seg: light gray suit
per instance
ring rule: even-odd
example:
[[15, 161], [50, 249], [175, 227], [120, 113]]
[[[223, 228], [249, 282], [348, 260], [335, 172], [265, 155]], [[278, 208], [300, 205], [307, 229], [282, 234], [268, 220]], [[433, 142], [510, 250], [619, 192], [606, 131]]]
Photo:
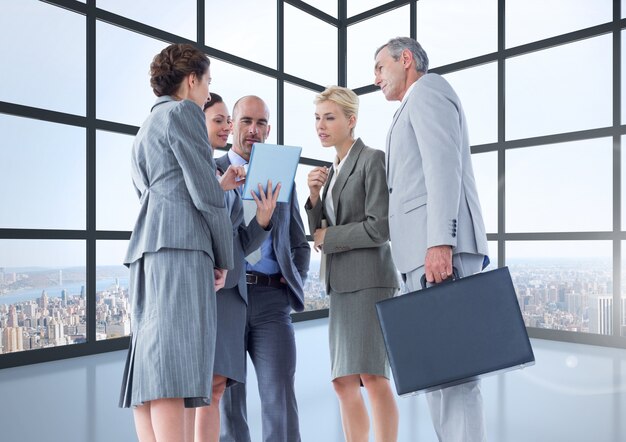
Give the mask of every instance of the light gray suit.
[[206, 405], [210, 400], [216, 328], [213, 267], [230, 269], [233, 265], [232, 244], [233, 231], [224, 200], [224, 194], [215, 176], [215, 166], [207, 136], [204, 115], [200, 107], [192, 101], [176, 101], [167, 95], [159, 98], [136, 136], [132, 154], [132, 178], [142, 205], [130, 240], [125, 262], [131, 269], [132, 336], [120, 402], [122, 406], [134, 406], [150, 400], [165, 398], [184, 398], [187, 406]]
[[[409, 291], [420, 290], [419, 278], [423, 275], [426, 252], [430, 246], [452, 245], [454, 264], [462, 275], [481, 271], [483, 259], [488, 253], [486, 236], [472, 168], [467, 124], [459, 98], [445, 79], [435, 74], [426, 74], [419, 78], [396, 112], [387, 137], [387, 180], [390, 194], [389, 203], [390, 236], [394, 262], [405, 278]], [[481, 396], [478, 382], [474, 382], [432, 393], [427, 396], [434, 425], [440, 441], [481, 441], [485, 439]]]

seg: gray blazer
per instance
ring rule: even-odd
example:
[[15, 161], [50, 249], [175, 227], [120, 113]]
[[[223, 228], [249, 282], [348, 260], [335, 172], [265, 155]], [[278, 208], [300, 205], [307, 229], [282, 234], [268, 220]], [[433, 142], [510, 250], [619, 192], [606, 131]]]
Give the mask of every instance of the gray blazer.
[[404, 274], [424, 265], [427, 248], [439, 245], [451, 245], [454, 253], [488, 254], [486, 235], [471, 162], [470, 147], [466, 120], [459, 98], [447, 81], [437, 74], [426, 74], [419, 79], [394, 116], [387, 138], [387, 181], [389, 189], [389, 214], [390, 236], [394, 261], [400, 271]]
[[204, 114], [198, 105], [189, 100], [177, 101], [167, 95], [159, 98], [136, 136], [132, 151], [132, 179], [140, 200], [141, 207], [124, 262], [126, 266], [139, 259], [147, 252], [155, 252], [162, 248], [172, 248], [204, 251], [213, 260], [215, 267], [229, 269], [233, 267], [232, 239], [232, 226], [225, 206], [224, 193], [215, 177], [215, 166], [207, 136]]
[[[240, 295], [247, 305], [247, 287], [245, 273], [245, 256], [258, 249], [269, 235], [271, 230], [272, 225], [271, 220], [267, 230], [265, 230], [259, 225], [255, 216], [246, 227], [245, 226], [242, 200], [239, 189], [234, 189], [230, 194], [233, 199], [232, 208], [230, 213], [231, 221], [233, 228], [233, 245], [234, 265], [233, 269], [228, 272], [224, 288], [228, 289], [237, 287]], [[217, 169], [223, 173], [227, 170], [230, 164], [227, 154], [215, 160]]]
[[[334, 292], [342, 293], [377, 287], [395, 288], [399, 287], [395, 268], [392, 261], [389, 243], [388, 212], [388, 191], [385, 179], [384, 152], [365, 146], [359, 137], [355, 143], [339, 173], [332, 191], [332, 196], [336, 217], [336, 225], [327, 227], [322, 251], [326, 256], [327, 262], [325, 278], [327, 293]], [[328, 185], [324, 185], [322, 196], [313, 207], [309, 198], [305, 205], [311, 233], [321, 226], [322, 218], [326, 218], [324, 202], [327, 196]], [[333, 175], [332, 169], [327, 181], [329, 185]]]
[[[304, 294], [303, 287], [308, 273], [310, 254], [310, 246], [306, 238], [304, 227], [298, 208], [296, 189], [294, 183], [289, 203], [278, 203], [271, 218], [272, 228], [272, 244], [280, 269], [282, 277], [286, 280], [289, 292], [289, 301], [292, 308], [296, 311], [302, 311], [304, 307]], [[231, 164], [226, 154], [220, 164], [227, 166]]]

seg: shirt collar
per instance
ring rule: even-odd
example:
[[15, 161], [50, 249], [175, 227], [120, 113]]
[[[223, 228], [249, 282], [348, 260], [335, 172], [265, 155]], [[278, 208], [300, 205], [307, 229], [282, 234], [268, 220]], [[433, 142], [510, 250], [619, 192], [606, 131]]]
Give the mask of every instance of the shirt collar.
[[402, 100], [401, 103], [402, 105], [407, 99], [411, 92], [414, 88], [417, 83], [418, 80], [411, 84], [404, 95]]
[[338, 156], [335, 156], [334, 164], [334, 169], [338, 172], [346, 161], [350, 153], [356, 142], [356, 138], [355, 140], [346, 154], [343, 160], [340, 163]]
[[232, 148], [227, 151], [228, 158], [230, 162], [233, 166], [241, 166], [245, 165], [249, 162], [246, 160], [238, 154], [237, 154]]

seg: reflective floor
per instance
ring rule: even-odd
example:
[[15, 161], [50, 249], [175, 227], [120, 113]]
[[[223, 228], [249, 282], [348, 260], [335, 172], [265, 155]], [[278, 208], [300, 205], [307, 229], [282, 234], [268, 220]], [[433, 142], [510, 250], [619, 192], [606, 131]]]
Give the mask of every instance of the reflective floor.
[[[626, 382], [626, 350], [622, 350], [540, 340], [532, 340], [537, 362], [532, 368], [483, 379], [483, 391], [489, 440], [500, 442], [590, 442], [626, 442]], [[73, 442], [97, 441], [102, 442], [135, 440], [131, 411], [116, 408], [125, 355], [123, 351], [94, 356], [16, 368], [0, 370], [0, 442], [56, 441]], [[301, 422], [302, 439], [306, 442], [336, 442], [343, 441], [338, 405], [329, 380], [327, 319], [296, 323], [298, 352], [297, 389]], [[400, 413], [400, 442], [437, 442], [423, 396], [407, 398], [398, 398]], [[251, 369], [249, 384], [249, 418], [253, 441], [260, 441], [260, 409], [254, 373]]]

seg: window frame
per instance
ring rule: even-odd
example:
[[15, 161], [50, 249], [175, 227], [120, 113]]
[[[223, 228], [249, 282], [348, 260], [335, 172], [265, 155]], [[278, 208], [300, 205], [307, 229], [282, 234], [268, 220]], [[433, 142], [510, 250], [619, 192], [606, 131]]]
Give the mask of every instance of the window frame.
[[[498, 0], [498, 34], [497, 51], [435, 68], [432, 72], [444, 74], [496, 61], [498, 72], [498, 137], [496, 142], [471, 146], [472, 153], [498, 152], [498, 227], [496, 232], [487, 232], [488, 240], [497, 243], [498, 268], [506, 263], [506, 243], [514, 241], [607, 240], [613, 243], [613, 306], [621, 305], [621, 244], [626, 238], [626, 231], [621, 228], [621, 138], [626, 132], [626, 125], [621, 125], [621, 33], [626, 27], [626, 19], [621, 19], [621, 2], [613, 0], [613, 20], [609, 22], [510, 48], [505, 47], [505, 0]], [[338, 15], [334, 17], [300, 0], [277, 0], [277, 58], [276, 69], [265, 66], [208, 46], [205, 41], [205, 0], [197, 0], [197, 37], [194, 41], [98, 8], [95, 0], [86, 0], [85, 4], [75, 0], [45, 0], [50, 4], [85, 16], [86, 66], [86, 114], [82, 116], [0, 101], [0, 113], [86, 128], [86, 228], [81, 230], [28, 229], [0, 228], [0, 239], [84, 240], [86, 246], [87, 343], [9, 353], [0, 355], [0, 368], [5, 368], [125, 349], [129, 344], [129, 337], [96, 341], [96, 245], [98, 240], [130, 240], [131, 231], [96, 230], [96, 131], [106, 131], [134, 136], [139, 131], [137, 126], [96, 119], [96, 23], [100, 20], [167, 43], [191, 43], [205, 52], [208, 56], [274, 78], [277, 83], [277, 114], [274, 120], [279, 144], [284, 141], [284, 82], [321, 92], [325, 86], [285, 73], [284, 68], [284, 5], [288, 4], [335, 27], [338, 33], [337, 84], [343, 86], [347, 84], [347, 31], [349, 26], [409, 4], [410, 37], [416, 38], [417, 31], [417, 0], [394, 0], [351, 17], [347, 17], [347, 0], [338, 0]], [[518, 233], [505, 231], [505, 158], [507, 150], [602, 137], [613, 137], [613, 191], [612, 230], [597, 232], [544, 232]], [[505, 139], [505, 61], [510, 58], [604, 34], [612, 34], [613, 122], [608, 127], [511, 140]], [[621, 321], [619, 308], [613, 308], [613, 334], [609, 336], [533, 328], [528, 329], [530, 337], [569, 342], [626, 348], [626, 337], [620, 336]], [[328, 317], [328, 309], [293, 313], [294, 322]], [[299, 163], [312, 166], [329, 165], [324, 161], [304, 156]], [[374, 84], [353, 89], [359, 95], [379, 91]]]

